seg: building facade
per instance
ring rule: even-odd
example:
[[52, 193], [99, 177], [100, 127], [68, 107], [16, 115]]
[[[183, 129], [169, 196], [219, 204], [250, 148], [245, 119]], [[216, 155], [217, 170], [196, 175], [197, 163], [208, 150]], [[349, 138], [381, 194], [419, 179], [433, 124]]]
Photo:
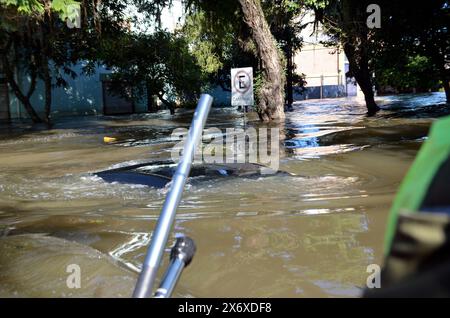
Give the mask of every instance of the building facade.
[[[52, 90], [52, 117], [63, 116], [92, 115], [110, 115], [148, 112], [146, 96], [134, 96], [134, 98], [124, 98], [113, 93], [111, 87], [111, 82], [108, 75], [112, 72], [103, 66], [98, 66], [93, 75], [85, 75], [82, 71], [84, 65], [82, 61], [72, 67], [72, 69], [77, 75], [73, 80], [69, 75], [64, 78], [67, 83], [67, 87], [54, 87]], [[26, 111], [21, 103], [10, 89], [0, 69], [0, 121], [15, 119], [25, 119], [29, 117]], [[162, 27], [172, 33], [183, 20], [183, 6], [181, 0], [174, 0], [171, 9], [165, 8], [162, 13]], [[44, 112], [44, 83], [38, 79], [35, 91], [31, 98], [31, 103], [38, 114], [42, 116]], [[15, 74], [17, 83], [24, 91], [29, 87], [30, 79], [28, 75], [16, 69]], [[128, 14], [135, 16], [138, 14], [135, 8], [130, 7]], [[139, 29], [139, 23], [133, 28], [135, 32], [144, 31]], [[153, 30], [147, 30], [149, 33]]]
[[[293, 58], [297, 74], [305, 74], [306, 85], [304, 90], [294, 90], [294, 100], [355, 96], [361, 93], [353, 79], [346, 76], [350, 65], [343, 52], [339, 48], [327, 47], [321, 44], [328, 39], [319, 31], [315, 32], [311, 22], [301, 33], [303, 40], [303, 47]], [[108, 75], [112, 72], [99, 65], [92, 76], [82, 74], [83, 63], [81, 62], [73, 67], [73, 71], [79, 75], [74, 79], [67, 77], [68, 87], [57, 87], [52, 90], [52, 116], [83, 115], [92, 115], [96, 114], [107, 115], [148, 112], [146, 98], [139, 98], [125, 99], [113, 93], [110, 88], [111, 84]], [[13, 93], [9, 89], [0, 69], [0, 120], [28, 118], [28, 114]], [[174, 1], [174, 7], [163, 12], [163, 27], [169, 31], [174, 31], [184, 19], [181, 1]], [[42, 81], [38, 81], [35, 92], [31, 98], [31, 102], [37, 112], [42, 114], [44, 110], [44, 86]], [[230, 105], [231, 93], [217, 87], [208, 92], [214, 96], [216, 105]], [[16, 72], [17, 81], [22, 88], [26, 89], [30, 81], [27, 75]], [[314, 21], [314, 16], [306, 14], [301, 21]]]
[[[110, 87], [110, 82], [107, 75], [112, 72], [101, 66], [97, 67], [93, 75], [86, 75], [82, 73], [83, 64], [81, 61], [71, 69], [77, 74], [75, 79], [68, 76], [64, 79], [67, 83], [67, 87], [56, 87], [52, 88], [52, 106], [51, 117], [66, 116], [91, 115], [103, 114], [106, 115], [123, 114], [147, 111], [147, 106], [143, 99], [126, 99], [113, 93]], [[24, 119], [29, 118], [28, 114], [22, 104], [11, 90], [8, 90], [8, 86], [5, 79], [0, 77], [0, 120], [17, 119]], [[43, 116], [44, 112], [44, 85], [41, 80], [37, 80], [35, 92], [30, 99], [31, 104], [35, 110], [39, 115]], [[15, 71], [16, 81], [23, 90], [27, 90], [29, 86], [30, 80], [29, 76], [18, 71]]]
[[318, 25], [318, 30], [314, 30], [313, 24], [314, 18], [313, 13], [308, 13], [301, 17], [303, 23], [310, 23], [301, 31], [301, 36], [303, 40], [303, 45], [300, 51], [294, 57], [294, 62], [296, 66], [296, 73], [301, 74], [305, 74], [305, 79], [306, 83], [305, 90], [302, 94], [297, 93], [293, 96], [295, 100], [326, 98], [331, 98], [349, 96], [356, 96], [358, 93], [358, 88], [354, 79], [346, 76], [349, 69], [349, 63], [343, 51], [338, 47], [329, 47], [322, 44], [328, 40]]

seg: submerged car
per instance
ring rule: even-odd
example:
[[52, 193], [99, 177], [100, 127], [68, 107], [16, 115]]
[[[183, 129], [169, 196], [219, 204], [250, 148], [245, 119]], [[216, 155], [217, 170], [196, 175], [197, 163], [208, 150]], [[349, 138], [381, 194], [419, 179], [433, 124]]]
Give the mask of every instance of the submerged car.
[[[177, 164], [172, 161], [156, 161], [133, 165], [97, 172], [94, 174], [108, 182], [114, 182], [128, 184], [146, 185], [150, 187], [159, 188], [163, 188], [171, 181], [177, 167]], [[232, 163], [228, 164], [194, 164], [190, 171], [191, 182], [195, 183], [201, 181], [224, 178], [243, 177], [249, 178], [253, 177], [268, 176], [276, 174], [293, 175], [284, 171], [270, 171], [269, 168], [263, 165], [254, 163]]]

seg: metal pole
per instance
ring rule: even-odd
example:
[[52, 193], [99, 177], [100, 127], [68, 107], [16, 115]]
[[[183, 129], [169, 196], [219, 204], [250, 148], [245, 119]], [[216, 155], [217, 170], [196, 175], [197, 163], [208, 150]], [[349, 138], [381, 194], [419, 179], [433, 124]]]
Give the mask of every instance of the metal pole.
[[149, 297], [151, 296], [154, 283], [158, 269], [160, 265], [163, 253], [175, 218], [176, 210], [180, 202], [186, 181], [189, 175], [192, 163], [196, 149], [201, 139], [203, 128], [206, 122], [213, 100], [212, 96], [206, 94], [202, 94], [197, 106], [184, 148], [182, 156], [172, 180], [172, 184], [163, 206], [162, 210], [154, 231], [152, 237], [143, 266], [132, 297], [141, 298]]
[[170, 263], [166, 273], [165, 274], [161, 284], [157, 290], [156, 290], [154, 298], [170, 298], [184, 268], [184, 263], [179, 259], [173, 259]]
[[179, 279], [184, 268], [189, 265], [196, 251], [196, 247], [194, 241], [188, 237], [182, 237], [177, 239], [175, 246], [171, 249], [171, 260], [168, 268], [160, 285], [155, 294], [154, 298], [167, 298], [171, 296]]
[[324, 78], [322, 74], [320, 77], [321, 84], [320, 89], [320, 99], [323, 99], [323, 90]]

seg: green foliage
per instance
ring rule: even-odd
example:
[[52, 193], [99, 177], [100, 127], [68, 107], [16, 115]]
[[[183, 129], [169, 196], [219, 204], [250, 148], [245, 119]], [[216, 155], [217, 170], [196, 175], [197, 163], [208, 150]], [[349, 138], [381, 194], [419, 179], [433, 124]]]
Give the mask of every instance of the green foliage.
[[306, 6], [313, 9], [324, 9], [329, 6], [332, 1], [330, 0], [304, 0], [304, 2], [305, 6]]
[[[254, 77], [254, 90], [257, 92], [261, 91], [265, 85], [266, 82], [262, 72], [261, 71], [257, 71]], [[259, 107], [259, 94], [255, 94], [255, 104], [254, 108], [257, 113], [258, 113], [261, 111], [262, 111]]]
[[[19, 14], [39, 16], [45, 13], [45, 7], [43, 1], [39, 0], [0, 0], [0, 6], [8, 9], [12, 9], [16, 10]], [[73, 15], [73, 12], [69, 10], [71, 6], [80, 6], [80, 2], [75, 0], [52, 0], [51, 3], [51, 8], [53, 12], [58, 13], [61, 19], [63, 20]]]
[[[2, 21], [8, 22], [1, 25], [2, 31], [0, 37], [4, 43], [9, 43], [9, 47], [5, 47], [5, 54], [12, 63], [26, 74], [36, 73], [38, 77], [43, 78], [47, 68], [52, 68], [53, 85], [66, 85], [63, 75], [77, 76], [69, 68], [82, 59], [95, 59], [100, 33], [97, 29], [97, 19], [108, 19], [112, 13], [116, 20], [116, 27], [111, 29], [105, 28], [103, 33], [104, 37], [115, 34], [123, 20], [120, 19], [120, 14], [112, 7], [106, 7], [99, 13], [96, 8], [88, 6], [79, 11], [73, 9], [80, 8], [80, 2], [72, 0], [55, 0], [51, 2], [50, 10], [46, 10], [42, 5], [43, 1], [28, 0], [22, 1], [1, 0], [3, 5], [7, 3], [9, 9], [2, 12]], [[72, 20], [80, 12], [84, 13], [84, 25], [80, 28], [69, 28], [65, 22], [66, 18]], [[45, 9], [42, 13], [40, 7]]]
[[425, 92], [429, 90], [436, 90], [439, 86], [439, 80], [436, 76], [436, 71], [429, 58], [419, 55], [409, 56], [400, 56], [396, 59], [390, 59], [384, 63], [379, 60], [377, 61], [376, 78], [376, 83], [382, 91], [385, 88], [391, 88], [400, 93], [409, 93], [413, 91], [421, 92]]
[[[42, 21], [45, 11], [45, 7], [43, 1], [39, 0], [0, 0], [0, 8], [2, 11], [0, 14], [0, 30], [11, 32], [17, 31], [18, 26], [17, 21], [22, 19], [25, 17], [29, 17], [37, 20]], [[51, 2], [50, 9], [57, 15], [59, 19], [64, 20], [69, 19], [73, 20], [77, 12], [72, 8], [76, 7], [80, 8], [80, 2], [75, 0], [55, 0]]]
[[[113, 78], [119, 85], [114, 88], [119, 92], [126, 93], [123, 89], [127, 86], [133, 86], [136, 90], [138, 96], [142, 97], [148, 95], [157, 97], [164, 103], [174, 102], [177, 98], [187, 102], [195, 99], [199, 96], [202, 83], [202, 74], [194, 58], [190, 53], [187, 40], [182, 35], [176, 35], [163, 31], [158, 31], [152, 34], [125, 34], [121, 37], [105, 43], [103, 49], [102, 61], [114, 70]], [[119, 84], [125, 82], [127, 85]]]
[[44, 6], [42, 2], [43, 1], [35, 0], [0, 0], [0, 6], [7, 7], [8, 7], [12, 6], [18, 13], [31, 15], [32, 14], [42, 14], [44, 11]]
[[[230, 1], [218, 2], [197, 0], [191, 2], [191, 9], [182, 31], [190, 43], [190, 49], [202, 71], [208, 78], [211, 85], [220, 85], [223, 89], [230, 90], [230, 69], [234, 67], [251, 66], [255, 69], [256, 79], [255, 91], [258, 92], [263, 86], [258, 84], [258, 78], [262, 79], [261, 61], [249, 31], [243, 20], [241, 9], [238, 1]], [[302, 28], [300, 19], [294, 20], [304, 8], [302, 2], [287, 0], [279, 0], [275, 1], [262, 1], [263, 9], [272, 33], [277, 41], [276, 45], [278, 48], [284, 71], [289, 74], [296, 66], [292, 63], [287, 67], [287, 57], [293, 55], [302, 45], [300, 34]], [[292, 73], [291, 79], [299, 79], [296, 75]], [[301, 84], [304, 82], [298, 81], [293, 84]]]
[[200, 1], [191, 6], [184, 25], [180, 32], [186, 39], [189, 43], [189, 48], [191, 53], [195, 58], [197, 64], [200, 68], [204, 82], [203, 88], [206, 89], [212, 86], [218, 85], [227, 90], [231, 90], [230, 83], [230, 70], [232, 67], [247, 66], [252, 66], [257, 67], [258, 63], [253, 42], [248, 38], [248, 34], [245, 33], [241, 14], [237, 1], [222, 2]]
[[381, 75], [379, 81], [383, 83], [387, 82], [399, 91], [408, 91], [412, 88], [422, 91], [436, 90], [438, 80], [450, 82], [450, 69], [448, 65], [448, 58], [450, 54], [450, 36], [449, 32], [450, 2], [446, 0], [431, 0], [411, 6], [403, 5], [397, 2], [393, 3], [384, 0], [381, 4], [383, 9], [382, 24], [390, 32], [378, 32], [373, 40], [378, 44], [375, 53], [374, 64]]
[[[207, 18], [205, 12], [201, 11], [187, 16], [185, 23], [181, 31], [182, 35], [186, 37], [186, 39], [189, 43], [191, 52], [195, 57], [199, 66], [204, 74], [209, 75], [217, 73], [220, 68], [223, 67], [223, 60], [227, 54], [226, 48], [232, 46], [233, 39], [230, 32], [222, 32], [219, 34], [216, 32], [209, 32], [209, 27]], [[226, 50], [216, 50], [219, 46], [224, 48]]]
[[446, 0], [431, 0], [410, 5], [408, 1], [400, 1], [380, 0], [375, 3], [381, 7], [381, 29], [368, 29], [364, 22], [367, 16], [366, 6], [373, 1], [341, 0], [305, 0], [305, 4], [315, 11], [317, 21], [322, 23], [325, 31], [330, 38], [327, 44], [332, 45], [340, 44], [345, 48], [346, 44], [353, 48], [356, 55], [354, 60], [358, 61], [363, 57], [368, 60], [365, 66], [369, 74], [375, 71], [377, 86], [389, 86], [398, 91], [409, 91], [413, 88], [423, 91], [436, 89], [436, 84], [439, 79], [444, 81], [450, 79], [450, 68], [445, 68], [446, 60], [450, 54], [450, 39], [448, 27], [448, 20], [450, 9], [450, 2]]
[[277, 41], [279, 46], [285, 53], [289, 50], [294, 52], [300, 49], [302, 44], [302, 39], [300, 33], [304, 27], [301, 20], [297, 17], [306, 9], [299, 1], [281, 0], [276, 1], [263, 1], [263, 8], [272, 33]]
[[66, 19], [73, 20], [78, 17], [77, 16], [78, 12], [72, 9], [76, 8], [81, 9], [81, 4], [79, 1], [71, 0], [54, 0], [51, 5], [52, 11], [56, 12], [59, 16], [61, 20], [65, 21]]
[[[70, 0], [57, 0], [48, 2], [46, 7], [44, 1], [8, 1], [0, 2], [2, 10], [0, 14], [2, 23], [0, 25], [0, 59], [9, 84], [14, 92], [34, 121], [42, 121], [29, 101], [34, 92], [37, 79], [41, 79], [44, 83], [45, 121], [49, 122], [52, 101], [51, 89], [56, 86], [67, 86], [66, 79], [68, 75], [73, 78], [78, 75], [71, 69], [80, 60], [87, 60], [92, 62], [97, 60], [99, 44], [106, 38], [118, 35], [125, 27], [122, 11], [124, 2], [120, 1], [104, 0], [102, 7], [97, 7], [95, 2], [82, 1], [83, 7], [79, 7], [81, 2]], [[18, 70], [20, 75], [27, 76], [30, 81], [29, 89], [22, 87], [14, 75], [14, 70]], [[84, 23], [78, 28], [70, 28], [65, 19], [73, 20], [76, 16]]]

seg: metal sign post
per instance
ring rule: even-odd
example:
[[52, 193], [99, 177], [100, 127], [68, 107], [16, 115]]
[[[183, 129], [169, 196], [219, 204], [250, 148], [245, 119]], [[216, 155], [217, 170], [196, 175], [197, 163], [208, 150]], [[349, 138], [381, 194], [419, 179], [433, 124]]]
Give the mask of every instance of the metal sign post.
[[232, 90], [231, 105], [236, 106], [243, 107], [244, 117], [244, 129], [246, 125], [246, 114], [248, 106], [254, 106], [253, 76], [253, 67], [247, 67], [245, 68], [239, 68], [231, 69], [231, 86]]
[[232, 93], [231, 102], [232, 106], [254, 106], [253, 77], [253, 67], [248, 67], [246, 68], [239, 68], [231, 69], [231, 82]]

